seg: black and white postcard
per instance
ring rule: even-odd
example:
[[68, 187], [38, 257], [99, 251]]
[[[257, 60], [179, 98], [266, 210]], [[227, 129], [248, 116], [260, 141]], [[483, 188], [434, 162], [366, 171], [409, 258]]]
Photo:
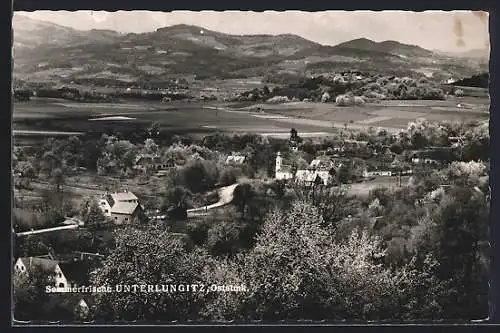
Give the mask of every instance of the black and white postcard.
[[485, 320], [489, 316], [489, 261], [490, 161], [489, 40], [488, 13], [468, 11], [320, 11], [219, 11], [81, 11], [15, 12], [13, 16], [12, 143], [12, 266], [13, 322], [69, 324], [259, 322], [417, 322]]

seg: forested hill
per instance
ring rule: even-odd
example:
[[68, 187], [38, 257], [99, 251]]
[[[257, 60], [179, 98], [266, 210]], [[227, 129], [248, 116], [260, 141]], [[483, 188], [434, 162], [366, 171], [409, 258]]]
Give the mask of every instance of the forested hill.
[[125, 82], [135, 82], [146, 79], [163, 80], [174, 75], [182, 76], [195, 75], [197, 79], [210, 78], [244, 78], [286, 73], [305, 73], [318, 74], [347, 70], [366, 70], [397, 74], [433, 75], [436, 80], [452, 77], [460, 78], [474, 75], [481, 72], [481, 64], [470, 59], [446, 56], [417, 46], [404, 44], [394, 41], [375, 42], [364, 38], [354, 40], [334, 46], [325, 46], [295, 35], [288, 34], [276, 35], [230, 35], [191, 25], [177, 25], [161, 28], [153, 32], [124, 34], [107, 30], [81, 31], [47, 22], [35, 20], [15, 14], [13, 21], [14, 35], [14, 73], [17, 78], [34, 80], [85, 79], [101, 76]]

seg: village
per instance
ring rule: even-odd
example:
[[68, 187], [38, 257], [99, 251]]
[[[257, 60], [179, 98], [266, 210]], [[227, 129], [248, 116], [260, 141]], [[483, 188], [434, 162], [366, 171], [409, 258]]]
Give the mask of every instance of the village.
[[[462, 148], [463, 142], [461, 137], [447, 137], [450, 146], [407, 151], [396, 154], [393, 143], [398, 140], [397, 135], [382, 134], [365, 140], [342, 138], [327, 145], [317, 144], [312, 160], [308, 164], [306, 159], [301, 158], [311, 141], [305, 142], [293, 128], [289, 139], [283, 141], [282, 149], [273, 151], [270, 156], [275, 158], [271, 172], [266, 182], [276, 182], [287, 188], [303, 187], [313, 191], [317, 188], [329, 188], [347, 191], [350, 186], [366, 186], [366, 196], [371, 188], [369, 184], [381, 179], [394, 179], [393, 184], [398, 187], [406, 186], [415, 168], [438, 170], [444, 168], [452, 162], [452, 153]], [[91, 230], [92, 244], [101, 242], [106, 243], [102, 238], [111, 237], [112, 231], [118, 228], [134, 226], [140, 227], [152, 223], [159, 223], [168, 227], [178, 226], [180, 221], [208, 219], [211, 213], [231, 204], [239, 185], [249, 182], [249, 177], [241, 174], [232, 177], [223, 184], [214, 184], [215, 195], [204, 205], [188, 208], [185, 202], [180, 200], [166, 209], [160, 206], [145, 205], [138, 195], [124, 186], [115, 187], [115, 191], [104, 191], [100, 194], [85, 199], [87, 212], [65, 217], [60, 224], [48, 227], [19, 231], [16, 223], [12, 229], [17, 241], [24, 243], [39, 236], [57, 233], [63, 238], [66, 232], [81, 230]], [[55, 277], [52, 281], [54, 286], [61, 289], [88, 285], [91, 270], [99, 266], [106, 255], [88, 248], [84, 251], [80, 249], [74, 249], [65, 253], [56, 253], [50, 246], [46, 246], [47, 253], [36, 255], [29, 248], [22, 257], [16, 258], [14, 269], [17, 274], [24, 274], [31, 271], [35, 268]], [[175, 173], [179, 167], [174, 158], [168, 158], [164, 151], [151, 139], [147, 139], [147, 152], [138, 153], [134, 159], [132, 170], [134, 176], [128, 176], [133, 179], [154, 178], [161, 181]], [[224, 156], [220, 155], [222, 172], [226, 169], [244, 169], [254, 158], [244, 151], [232, 151]], [[88, 313], [93, 300], [89, 295], [73, 299], [74, 308], [83, 313]], [[12, 173], [19, 178], [27, 178], [27, 169], [22, 168], [23, 163], [17, 162]], [[110, 173], [117, 163], [101, 164], [102, 172]], [[149, 183], [137, 181], [137, 188]], [[22, 209], [14, 207], [14, 214]], [[101, 221], [96, 226], [96, 220]], [[180, 232], [173, 230], [176, 235]]]

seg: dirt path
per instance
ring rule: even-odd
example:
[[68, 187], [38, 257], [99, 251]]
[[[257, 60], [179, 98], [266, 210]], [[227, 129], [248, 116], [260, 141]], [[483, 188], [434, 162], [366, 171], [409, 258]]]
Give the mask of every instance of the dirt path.
[[75, 224], [76, 225], [71, 225], [61, 226], [50, 228], [35, 230], [25, 232], [21, 232], [15, 234], [18, 236], [23, 236], [37, 234], [49, 232], [64, 230], [73, 229], [77, 229], [79, 226]]
[[190, 209], [187, 210], [187, 213], [201, 213], [216, 208], [221, 207], [228, 204], [233, 200], [234, 196], [234, 192], [237, 187], [240, 184], [234, 184], [229, 186], [220, 188], [218, 191], [219, 197], [220, 198], [218, 202], [213, 204], [201, 207]]

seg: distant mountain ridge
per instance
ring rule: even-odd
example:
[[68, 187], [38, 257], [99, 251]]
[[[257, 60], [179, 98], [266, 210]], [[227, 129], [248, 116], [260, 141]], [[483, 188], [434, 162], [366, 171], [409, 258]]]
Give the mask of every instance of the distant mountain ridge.
[[393, 54], [393, 55], [410, 57], [411, 56], [417, 56], [422, 57], [429, 56], [433, 56], [434, 52], [415, 45], [411, 45], [405, 44], [395, 41], [390, 41], [376, 42], [366, 38], [361, 38], [342, 43], [333, 47], [336, 49], [353, 49], [376, 52]]
[[475, 49], [463, 52], [437, 52], [443, 55], [448, 56], [462, 58], [480, 59], [486, 61], [489, 59], [490, 55], [490, 50], [489, 48], [486, 48], [482, 49]]
[[14, 36], [14, 46], [18, 47], [33, 48], [46, 45], [63, 45], [86, 44], [96, 42], [110, 42], [122, 34], [115, 31], [107, 30], [99, 30], [95, 29], [87, 31], [81, 31], [71, 28], [44, 21], [34, 20], [21, 15], [14, 15], [12, 21]]
[[[78, 78], [92, 79], [93, 74], [130, 82], [140, 80], [162, 80], [171, 75], [188, 74], [206, 78], [257, 77], [271, 74], [309, 72], [321, 73], [350, 68], [386, 72], [396, 71], [403, 73], [417, 72], [420, 67], [435, 66], [437, 71], [446, 57], [420, 47], [393, 41], [375, 42], [364, 37], [333, 46], [326, 46], [292, 34], [272, 35], [230, 35], [195, 26], [182, 24], [160, 28], [153, 32], [124, 34], [109, 30], [99, 30], [81, 31], [47, 22], [35, 20], [15, 14], [13, 22], [15, 61], [14, 73], [36, 74], [29, 77], [34, 80], [39, 72], [47, 73], [47, 68], [56, 73], [63, 71], [65, 79]], [[440, 74], [446, 76], [470, 76], [479, 72], [468, 63], [458, 61], [446, 64], [448, 69]], [[51, 73], [51, 79], [59, 78], [58, 74]]]

